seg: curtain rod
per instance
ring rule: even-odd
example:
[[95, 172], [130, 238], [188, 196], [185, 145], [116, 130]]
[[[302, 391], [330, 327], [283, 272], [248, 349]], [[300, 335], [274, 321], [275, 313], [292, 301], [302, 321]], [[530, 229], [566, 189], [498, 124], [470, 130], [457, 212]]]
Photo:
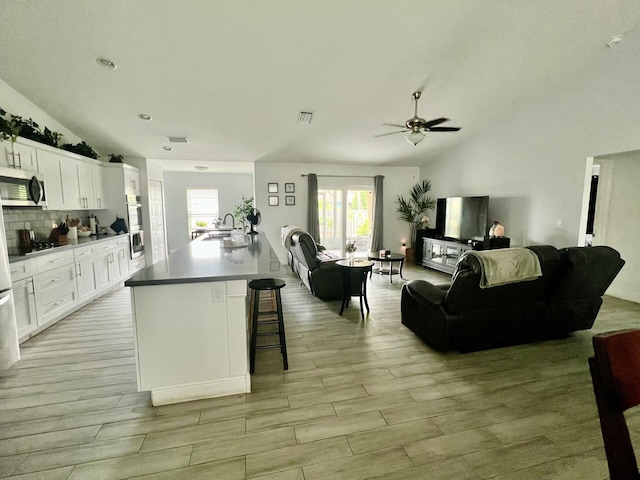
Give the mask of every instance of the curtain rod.
[[[329, 177], [348, 178], [375, 178], [375, 176], [352, 175], [351, 175], [315, 175], [318, 177]], [[301, 174], [301, 177], [305, 177], [309, 175], [308, 174]]]

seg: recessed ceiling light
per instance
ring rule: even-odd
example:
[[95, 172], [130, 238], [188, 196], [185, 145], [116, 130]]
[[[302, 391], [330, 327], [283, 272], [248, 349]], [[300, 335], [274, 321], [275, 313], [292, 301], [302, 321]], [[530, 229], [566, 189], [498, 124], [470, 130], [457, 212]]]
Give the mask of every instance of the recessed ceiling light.
[[141, 113], [137, 115], [140, 119], [148, 121], [153, 119], [152, 118], [150, 115]]
[[112, 61], [104, 57], [97, 57], [96, 62], [102, 67], [108, 69], [113, 70], [117, 68], [116, 64]]
[[166, 146], [161, 147], [166, 151], [172, 151], [172, 147], [170, 146], [164, 145]]
[[209, 168], [206, 166], [195, 166], [194, 168], [199, 171], [202, 172], [207, 170]]
[[622, 35], [615, 35], [608, 41], [607, 41], [605, 45], [608, 47], [612, 47], [615, 46], [622, 41], [623, 37]]

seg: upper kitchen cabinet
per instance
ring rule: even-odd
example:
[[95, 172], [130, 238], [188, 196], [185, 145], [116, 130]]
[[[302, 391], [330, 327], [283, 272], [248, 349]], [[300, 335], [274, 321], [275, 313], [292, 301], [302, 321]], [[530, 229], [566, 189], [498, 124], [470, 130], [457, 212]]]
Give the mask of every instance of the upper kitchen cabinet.
[[128, 165], [124, 168], [125, 184], [125, 192], [128, 196], [129, 194], [136, 195], [140, 195], [140, 175], [139, 170], [134, 168]]
[[14, 143], [9, 140], [0, 142], [0, 166], [33, 171], [37, 171], [36, 148], [28, 144], [29, 140], [19, 139]]
[[70, 152], [43, 145], [41, 148], [37, 148], [37, 172], [44, 174], [45, 192], [48, 210], [92, 210], [105, 208], [102, 166], [102, 162], [86, 158]]

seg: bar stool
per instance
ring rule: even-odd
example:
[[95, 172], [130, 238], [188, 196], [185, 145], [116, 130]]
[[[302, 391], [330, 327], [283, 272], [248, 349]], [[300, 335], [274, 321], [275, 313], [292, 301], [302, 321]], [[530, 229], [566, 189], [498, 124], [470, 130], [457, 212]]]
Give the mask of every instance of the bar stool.
[[[280, 347], [283, 358], [284, 370], [288, 370], [288, 360], [287, 356], [285, 334], [280, 291], [287, 283], [281, 279], [267, 278], [269, 279], [259, 279], [250, 281], [248, 285], [251, 290], [251, 296], [253, 305], [251, 319], [250, 368], [250, 373], [253, 374], [255, 369], [255, 358], [257, 349], [262, 349]], [[275, 295], [275, 310], [260, 310], [260, 291], [268, 291]], [[279, 335], [279, 343], [263, 345], [257, 345], [257, 336]], [[277, 331], [268, 331], [258, 332], [258, 327], [264, 325], [277, 325]], [[263, 320], [258, 319], [261, 317], [268, 317]]]

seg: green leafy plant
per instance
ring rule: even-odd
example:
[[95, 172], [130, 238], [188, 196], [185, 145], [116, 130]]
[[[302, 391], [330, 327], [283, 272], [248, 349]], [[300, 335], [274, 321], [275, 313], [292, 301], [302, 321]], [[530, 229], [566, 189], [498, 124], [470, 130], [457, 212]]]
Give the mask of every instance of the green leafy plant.
[[248, 198], [242, 195], [242, 202], [234, 207], [232, 214], [236, 219], [236, 220], [240, 221], [244, 229], [246, 230], [247, 223], [247, 216], [253, 212], [253, 197]]
[[109, 162], [112, 163], [123, 163], [123, 155], [117, 155], [112, 153], [110, 154], [109, 155]]
[[205, 227], [207, 226], [207, 222], [205, 221], [196, 221], [195, 223], [196, 227]]
[[17, 117], [10, 115], [7, 119], [7, 112], [0, 107], [0, 140], [11, 140], [13, 144], [15, 142], [20, 133], [22, 127], [21, 123], [17, 121]]
[[82, 141], [81, 143], [75, 144], [65, 144], [60, 147], [65, 150], [90, 158], [97, 159], [98, 155], [86, 142]]
[[349, 240], [351, 241], [347, 241], [345, 248], [346, 253], [356, 253], [354, 252], [358, 249], [357, 248], [355, 244], [355, 240]]
[[432, 189], [430, 181], [425, 179], [421, 182], [416, 183], [411, 189], [408, 198], [398, 195], [396, 201], [397, 207], [396, 211], [400, 220], [410, 223], [410, 246], [414, 246], [416, 230], [424, 226], [428, 221], [427, 212], [434, 209], [436, 205], [436, 201], [428, 196], [428, 192]]

